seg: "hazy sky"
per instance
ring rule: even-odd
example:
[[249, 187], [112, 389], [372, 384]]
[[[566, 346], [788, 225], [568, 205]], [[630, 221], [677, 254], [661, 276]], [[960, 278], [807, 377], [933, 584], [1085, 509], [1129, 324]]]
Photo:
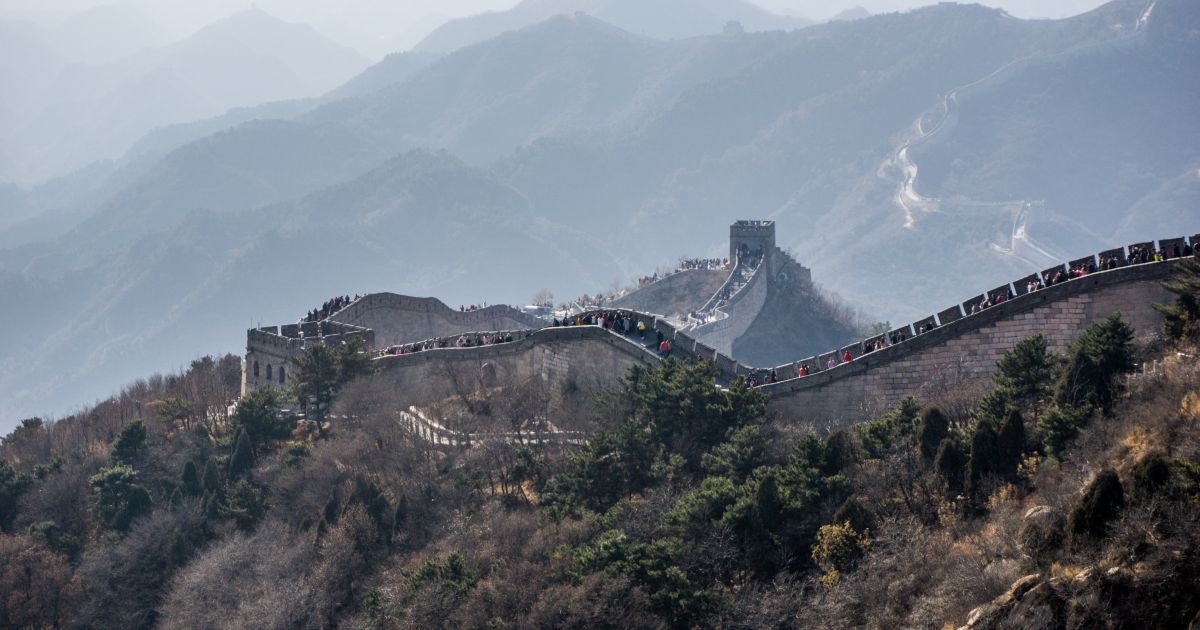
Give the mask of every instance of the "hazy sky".
[[[88, 9], [113, 5], [132, 8], [149, 19], [154, 26], [159, 44], [176, 40], [217, 19], [254, 5], [280, 18], [308, 23], [327, 36], [373, 57], [409, 46], [445, 19], [490, 10], [504, 10], [516, 4], [517, 0], [310, 0], [259, 0], [253, 3], [241, 0], [32, 0], [0, 0], [0, 17], [29, 19], [50, 27], [72, 15]], [[822, 19], [859, 4], [873, 13], [908, 9], [933, 3], [920, 0], [754, 0], [756, 4], [776, 12]], [[1102, 0], [982, 0], [982, 4], [1002, 8], [1019, 17], [1062, 17], [1079, 13], [1100, 5]]]

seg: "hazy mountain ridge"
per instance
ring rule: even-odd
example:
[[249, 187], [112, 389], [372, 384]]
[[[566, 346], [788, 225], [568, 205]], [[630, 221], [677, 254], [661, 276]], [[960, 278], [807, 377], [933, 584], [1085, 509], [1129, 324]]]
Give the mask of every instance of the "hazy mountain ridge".
[[[168, 365], [190, 360], [180, 349], [229, 344], [257, 322], [292, 321], [312, 306], [313, 296], [345, 292], [347, 269], [356, 269], [354, 285], [360, 290], [402, 289], [406, 292], [462, 300], [502, 299], [511, 277], [518, 274], [538, 282], [564, 284], [574, 278], [607, 283], [610, 261], [589, 237], [535, 220], [521, 195], [480, 170], [470, 168], [447, 154], [414, 152], [389, 161], [354, 180], [288, 202], [239, 213], [191, 212], [174, 227], [150, 233], [114, 253], [111, 262], [61, 276], [58, 282], [29, 282], [20, 277], [0, 277], [0, 291], [46, 305], [54, 294], [63, 299], [56, 316], [43, 318], [31, 312], [11, 317], [20, 330], [4, 330], [0, 342], [16, 350], [0, 364], [0, 389], [14, 393], [1, 412], [6, 417], [28, 401], [63, 396], [69, 389], [80, 401], [103, 395], [105, 385], [94, 382], [95, 371], [126, 377], [150, 361]], [[87, 288], [82, 306], [68, 306], [71, 292]], [[451, 263], [442, 256], [450, 242], [458, 256]], [[496, 258], [495, 243], [503, 243], [512, 253]], [[246, 320], [230, 316], [234, 304], [243, 315], [262, 319]], [[578, 262], [577, 258], [606, 263], [598, 269]], [[546, 269], [542, 262], [558, 257], [563, 263]], [[71, 356], [70, 368], [59, 365], [63, 356]], [[421, 267], [428, 260], [443, 261], [434, 267]]]
[[[1196, 80], [1194, 62], [1200, 59], [1200, 43], [1193, 38], [1175, 38], [1167, 31], [1148, 31], [1119, 40], [1024, 64], [1000, 81], [987, 83], [960, 95], [951, 125], [913, 153], [922, 171], [921, 186], [935, 196], [961, 195], [976, 199], [1001, 199], [1006, 191], [1023, 190], [1026, 197], [1043, 202], [1056, 217], [1078, 220], [1074, 228], [1104, 240], [1115, 238], [1131, 217], [1129, 212], [1144, 196], [1185, 172], [1194, 171], [1200, 157], [1191, 138], [1200, 137], [1200, 119], [1192, 114], [1192, 104], [1200, 101], [1200, 80]], [[1196, 229], [1194, 212], [1154, 222], [1163, 233]], [[996, 154], [1030, 156], [1024, 163], [983, 159]], [[1155, 25], [1166, 22], [1177, 28], [1190, 16], [1161, 15]], [[1160, 10], [1167, 12], [1173, 7], [1165, 2]], [[1161, 119], [1176, 123], [1162, 126]]]
[[[668, 45], [637, 37], [588, 17], [558, 17], [522, 33], [504, 36], [485, 46], [468, 48], [439, 60], [406, 79], [353, 98], [278, 104], [288, 115], [286, 121], [250, 121], [224, 129], [236, 116], [257, 117], [256, 111], [232, 112], [213, 125], [221, 131], [170, 150], [154, 164], [158, 152], [171, 146], [175, 140], [147, 140], [144, 163], [133, 166], [135, 175], [77, 234], [92, 235], [96, 230], [139, 229], [128, 215], [160, 225], [196, 206], [220, 209], [233, 198], [235, 208], [249, 207], [301, 194], [360, 173], [386, 157], [419, 146], [445, 148], [476, 163], [502, 156], [537, 138], [558, 135], [594, 138], [610, 137], [612, 126], [632, 127], [658, 103], [711, 76], [734, 73], [741, 63], [748, 63], [786, 44], [777, 34], [756, 35], [752, 45], [734, 45], [724, 37]], [[244, 201], [238, 184], [206, 181], [207, 175], [225, 172], [215, 164], [224, 159], [241, 162], [232, 172], [240, 180], [271, 186], [282, 177], [306, 183], [276, 196], [249, 195]], [[270, 146], [291, 162], [302, 161], [311, 167], [283, 169], [271, 159], [252, 160]], [[584, 77], [595, 77], [588, 89], [564, 94], [563, 89]], [[324, 138], [301, 148], [298, 138]], [[554, 73], [547, 70], [546, 60], [556, 60]], [[607, 59], [603, 51], [626, 50]], [[338, 167], [331, 172], [323, 167], [326, 163]], [[196, 130], [183, 129], [183, 139]]]
[[[1127, 0], [1070, 20], [1026, 22], [983, 7], [946, 5], [781, 33], [729, 33], [670, 43], [626, 33], [587, 16], [561, 17], [463, 49], [360, 95], [290, 110], [286, 120], [248, 122], [124, 166], [96, 215], [57, 243], [0, 252], [0, 289], [35, 312], [48, 304], [64, 313], [29, 323], [25, 337], [51, 336], [66, 325], [76, 352], [91, 356], [121, 320], [79, 316], [79, 312], [124, 313], [107, 295], [161, 294], [163, 301], [138, 304], [150, 317], [170, 312], [174, 328], [155, 345], [124, 337], [119, 344], [175, 354], [150, 357], [140, 349], [106, 369], [104, 383], [80, 374], [87, 391], [102, 392], [146, 369], [137, 360], [179, 361], [214, 347], [232, 348], [253, 316], [289, 319], [308, 308], [313, 296], [376, 289], [435, 294], [450, 303], [523, 299], [542, 287], [564, 296], [596, 291], [683, 255], [718, 254], [729, 220], [751, 217], [776, 218], [781, 246], [792, 248], [818, 281], [882, 319], [909, 320], [969, 297], [968, 293], [1018, 277], [1034, 267], [1024, 251], [1006, 252], [1021, 204], [971, 202], [972, 188], [993, 172], [1020, 174], [1039, 144], [1012, 141], [995, 151], [946, 150], [978, 124], [974, 97], [963, 91], [960, 119], [912, 153], [922, 172], [916, 189], [940, 209], [915, 214], [911, 227], [895, 198], [902, 182], [895, 156], [917, 119], [935, 115], [946, 94], [1026, 59], [982, 84], [1003, 103], [1038, 102], [1034, 69], [1054, 67], [1034, 60], [1070, 57], [1082, 70], [1121, 60], [1097, 45], [1132, 33], [1146, 3]], [[1158, 237], [1157, 226], [1133, 219], [1153, 199], [1169, 200], [1183, 223], [1197, 223], [1193, 153], [1181, 142], [1171, 158], [1151, 162], [1164, 173], [1141, 180], [1120, 179], [1110, 163], [1097, 163], [1099, 180], [1142, 182], [1124, 197], [1131, 208], [1113, 221], [1126, 241]], [[448, 150], [474, 167], [443, 168], [425, 182], [420, 212], [412, 211], [412, 190], [373, 186], [371, 178], [385, 160], [419, 146]], [[1066, 256], [1083, 255], [1118, 241], [1118, 233], [1078, 235], [1086, 216], [1034, 212], [1026, 218], [1032, 238]], [[1133, 50], [1184, 66], [1192, 54], [1185, 17], [1198, 11], [1185, 3], [1160, 1], [1154, 13], [1182, 26], [1150, 38], [1138, 33]], [[68, 345], [41, 354], [27, 381], [51, 380]], [[1143, 121], [1164, 133], [1190, 128], [1185, 108]], [[468, 203], [456, 192], [482, 177], [500, 188]], [[1035, 107], [986, 125], [1046, 125]], [[177, 276], [206, 287], [182, 296], [154, 289]], [[1015, 174], [995, 196], [1033, 197], [1034, 188]], [[1186, 103], [1192, 84], [1161, 86], [1160, 98]], [[938, 176], [937, 151], [971, 160], [953, 164], [954, 177]], [[140, 250], [176, 241], [183, 254], [143, 257]], [[278, 284], [295, 267], [309, 276], [288, 288]], [[1103, 119], [1081, 111], [1080, 121]], [[311, 219], [318, 206], [328, 217]]]
[[584, 13], [628, 31], [659, 39], [677, 39], [718, 33], [729, 21], [738, 21], [745, 29], [753, 31], [794, 29], [810, 25], [808, 20], [771, 13], [743, 0], [659, 0], [655, 2], [644, 2], [640, 0], [524, 0], [511, 9], [452, 20], [440, 26], [415, 46], [413, 51], [422, 52], [446, 53], [490, 39], [508, 31], [517, 30], [561, 14]]
[[[21, 152], [20, 171], [0, 172], [0, 180], [37, 181], [69, 172], [100, 158], [116, 158], [153, 127], [216, 115], [235, 106], [318, 94], [334, 87], [368, 64], [357, 53], [328, 42], [308, 26], [283, 22], [257, 10], [248, 10], [209, 26], [181, 41], [156, 49], [146, 49], [117, 60], [98, 64], [50, 62], [36, 74], [45, 78], [41, 83], [19, 82], [21, 99], [4, 127], [9, 150]], [[47, 53], [27, 48], [12, 51], [16, 59], [45, 59]]]

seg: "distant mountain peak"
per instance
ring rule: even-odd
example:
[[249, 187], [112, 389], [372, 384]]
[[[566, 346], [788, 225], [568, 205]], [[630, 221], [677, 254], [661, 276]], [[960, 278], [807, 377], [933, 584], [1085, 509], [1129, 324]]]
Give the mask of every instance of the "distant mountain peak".
[[838, 13], [831, 18], [830, 21], [849, 21], [866, 18], [872, 15], [869, 11], [860, 5], [846, 9]]
[[493, 38], [505, 32], [516, 30], [544, 21], [553, 16], [562, 15], [573, 17], [580, 13], [628, 32], [656, 39], [681, 39], [703, 35], [719, 35], [729, 22], [740, 22], [747, 31], [787, 30], [810, 25], [808, 20], [774, 14], [744, 0], [659, 0], [653, 3], [642, 0], [525, 0], [507, 11], [489, 12], [450, 21], [442, 25], [413, 48], [420, 52], [446, 53]]

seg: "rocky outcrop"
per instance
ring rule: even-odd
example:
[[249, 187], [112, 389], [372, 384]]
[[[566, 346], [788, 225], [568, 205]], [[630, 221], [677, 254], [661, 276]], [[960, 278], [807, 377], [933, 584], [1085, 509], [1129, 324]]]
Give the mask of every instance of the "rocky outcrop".
[[1017, 544], [1025, 555], [1036, 563], [1048, 553], [1060, 547], [1064, 538], [1064, 532], [1065, 520], [1061, 512], [1048, 506], [1037, 506], [1027, 510], [1023, 517], [1022, 525], [1017, 537]]

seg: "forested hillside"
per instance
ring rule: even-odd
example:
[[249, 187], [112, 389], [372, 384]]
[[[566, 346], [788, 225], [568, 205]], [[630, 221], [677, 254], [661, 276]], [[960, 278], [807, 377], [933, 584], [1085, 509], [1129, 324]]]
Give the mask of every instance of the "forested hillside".
[[[910, 399], [868, 423], [816, 434], [804, 417], [766, 417], [763, 394], [738, 382], [726, 390], [712, 387], [712, 365], [670, 361], [629, 371], [620, 386], [591, 405], [597, 433], [585, 445], [522, 445], [494, 440], [463, 449], [436, 447], [404, 430], [394, 414], [396, 402], [351, 347], [310, 346], [283, 396], [265, 388], [243, 399], [229, 416], [223, 403], [237, 388], [237, 358], [200, 359], [182, 374], [143, 380], [85, 413], [53, 423], [30, 419], [0, 443], [0, 625], [7, 627], [322, 627], [421, 628], [684, 627], [1185, 627], [1200, 616], [1200, 429], [1200, 365], [1200, 261], [1180, 263], [1163, 333], [1131, 330], [1117, 315], [1085, 331], [1065, 356], [1050, 355], [1040, 334], [1024, 340], [999, 361], [993, 387], [983, 391], [950, 391], [925, 402]], [[288, 396], [335, 395], [306, 420], [290, 415]]]

